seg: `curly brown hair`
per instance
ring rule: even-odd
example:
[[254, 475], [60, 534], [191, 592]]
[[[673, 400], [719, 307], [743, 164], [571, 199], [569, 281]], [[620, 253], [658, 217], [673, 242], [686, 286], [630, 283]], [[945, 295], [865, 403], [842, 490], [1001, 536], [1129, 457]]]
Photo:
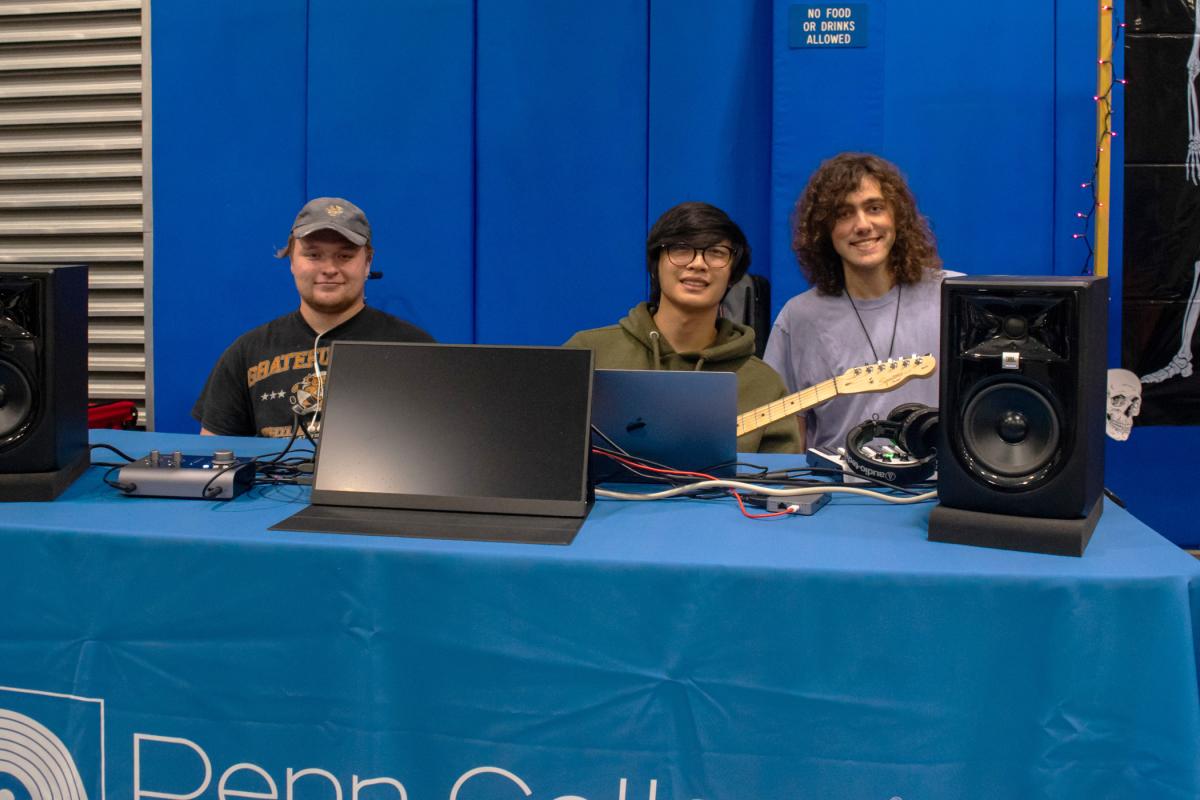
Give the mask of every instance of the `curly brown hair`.
[[849, 194], [859, 189], [862, 179], [869, 176], [877, 181], [893, 215], [895, 227], [895, 241], [889, 255], [888, 268], [898, 284], [911, 284], [921, 280], [925, 270], [938, 269], [942, 263], [937, 253], [936, 242], [927, 220], [917, 209], [916, 202], [897, 166], [884, 159], [867, 153], [842, 153], [823, 162], [813, 175], [797, 201], [792, 220], [792, 246], [804, 276], [821, 294], [840, 295], [846, 287], [841, 258], [834, 248], [831, 235], [839, 206]]

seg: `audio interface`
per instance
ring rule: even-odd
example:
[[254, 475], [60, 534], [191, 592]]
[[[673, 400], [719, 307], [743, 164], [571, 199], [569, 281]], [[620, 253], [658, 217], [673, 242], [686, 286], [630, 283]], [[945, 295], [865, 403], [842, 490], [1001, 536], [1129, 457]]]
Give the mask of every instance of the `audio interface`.
[[234, 498], [246, 491], [253, 483], [256, 470], [254, 459], [235, 456], [232, 450], [216, 450], [210, 455], [184, 455], [179, 450], [166, 454], [153, 449], [148, 455], [121, 468], [118, 479], [126, 494], [140, 496], [225, 500]]

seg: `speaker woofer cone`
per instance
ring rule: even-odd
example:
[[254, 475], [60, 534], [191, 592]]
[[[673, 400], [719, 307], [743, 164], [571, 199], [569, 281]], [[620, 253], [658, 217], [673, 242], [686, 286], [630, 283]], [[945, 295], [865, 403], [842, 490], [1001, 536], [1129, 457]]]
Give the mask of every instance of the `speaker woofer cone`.
[[990, 384], [975, 394], [966, 407], [962, 420], [963, 447], [971, 470], [990, 482], [1010, 486], [1021, 485], [1034, 480], [1050, 465], [1059, 449], [1061, 434], [1057, 411], [1041, 392], [1020, 383], [1005, 381]]
[[23, 429], [28, 423], [32, 415], [34, 391], [31, 384], [22, 371], [13, 364], [0, 360], [0, 444], [5, 442]]

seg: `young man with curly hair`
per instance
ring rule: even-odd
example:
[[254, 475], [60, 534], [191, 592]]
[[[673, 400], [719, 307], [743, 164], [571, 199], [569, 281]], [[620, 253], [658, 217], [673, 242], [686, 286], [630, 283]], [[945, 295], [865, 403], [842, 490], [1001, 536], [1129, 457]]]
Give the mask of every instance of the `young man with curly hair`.
[[[857, 365], [915, 353], [937, 353], [940, 346], [940, 286], [943, 274], [933, 235], [901, 173], [892, 163], [871, 154], [842, 153], [824, 162], [812, 176], [796, 204], [793, 222], [793, 248], [803, 273], [813, 287], [788, 301], [775, 321], [764, 356], [793, 392], [834, 377]], [[912, 380], [890, 393], [841, 395], [807, 412], [801, 420], [806, 446], [840, 447], [851, 428], [902, 403], [938, 404], [937, 373], [926, 379]]]

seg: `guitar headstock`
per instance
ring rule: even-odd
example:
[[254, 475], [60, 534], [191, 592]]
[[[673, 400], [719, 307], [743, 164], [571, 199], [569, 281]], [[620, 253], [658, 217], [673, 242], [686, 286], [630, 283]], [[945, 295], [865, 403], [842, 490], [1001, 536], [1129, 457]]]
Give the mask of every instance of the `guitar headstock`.
[[926, 377], [932, 374], [936, 368], [936, 360], [932, 355], [928, 354], [898, 357], [867, 364], [849, 369], [835, 379], [836, 390], [841, 394], [888, 391], [896, 388], [911, 379]]

